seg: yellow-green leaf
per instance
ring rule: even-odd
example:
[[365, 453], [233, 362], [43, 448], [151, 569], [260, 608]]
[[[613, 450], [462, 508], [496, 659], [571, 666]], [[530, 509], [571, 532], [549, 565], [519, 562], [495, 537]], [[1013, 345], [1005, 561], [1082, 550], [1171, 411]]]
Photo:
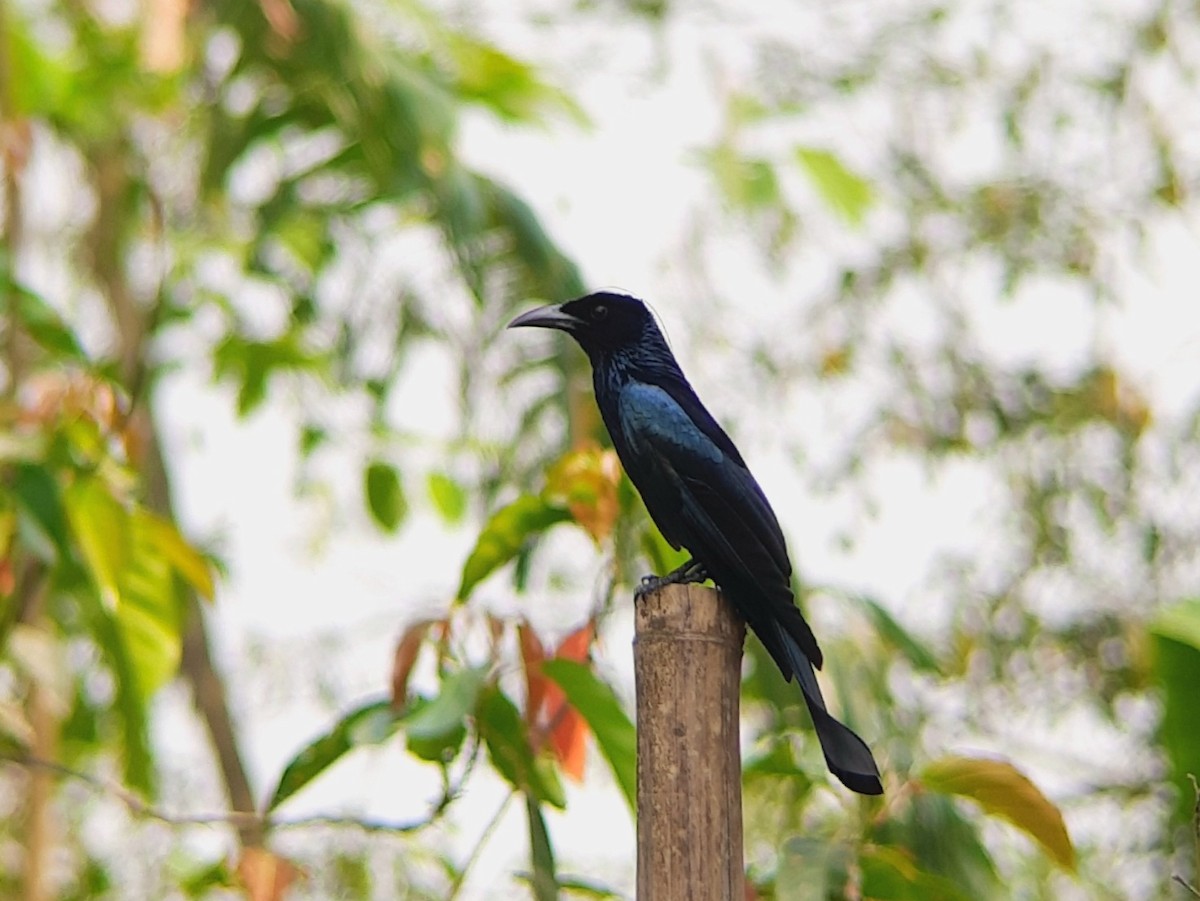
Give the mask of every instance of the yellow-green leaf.
[[1150, 629], [1156, 634], [1182, 643], [1200, 651], [1200, 599], [1190, 599], [1167, 607], [1157, 616]]
[[82, 475], [64, 491], [64, 503], [70, 524], [86, 565], [104, 600], [112, 609], [118, 604], [120, 575], [127, 566], [131, 555], [131, 541], [129, 516], [125, 508], [112, 494], [106, 485], [98, 477]]
[[1021, 772], [1005, 761], [952, 756], [933, 761], [920, 774], [920, 780], [929, 790], [968, 798], [975, 801], [990, 815], [1005, 819], [1027, 833], [1039, 843], [1050, 858], [1067, 870], [1074, 871], [1076, 863], [1075, 852], [1060, 810]]
[[524, 495], [496, 512], [486, 524], [464, 566], [457, 595], [458, 600], [466, 600], [476, 585], [498, 568], [513, 559], [528, 540], [552, 526], [569, 518], [571, 514], [564, 507], [533, 495]]
[[129, 517], [131, 548], [129, 561], [120, 574], [118, 586], [119, 598], [115, 619], [140, 691], [144, 699], [151, 697], [177, 670], [181, 652], [183, 610], [178, 585], [172, 577], [173, 564], [158, 542], [160, 521], [141, 508], [134, 508]]
[[828, 206], [853, 225], [858, 225], [874, 201], [873, 187], [866, 179], [847, 168], [836, 155], [826, 150], [808, 147], [797, 147], [796, 152], [797, 159]]
[[134, 512], [144, 531], [144, 536], [150, 547], [164, 558], [171, 566], [201, 597], [211, 601], [214, 595], [214, 587], [212, 569], [208, 561], [198, 550], [185, 540], [173, 523], [145, 509], [140, 509]]
[[468, 498], [464, 487], [447, 474], [435, 471], [428, 476], [428, 488], [430, 496], [440, 515], [447, 523], [454, 524], [461, 522], [467, 511]]

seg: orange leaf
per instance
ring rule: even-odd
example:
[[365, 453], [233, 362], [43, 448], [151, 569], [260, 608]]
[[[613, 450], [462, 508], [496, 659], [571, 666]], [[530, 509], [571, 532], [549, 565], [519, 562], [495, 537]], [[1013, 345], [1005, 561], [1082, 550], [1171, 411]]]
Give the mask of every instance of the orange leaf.
[[262, 848], [251, 847], [244, 850], [237, 866], [237, 875], [243, 886], [249, 901], [282, 901], [289, 886], [303, 876], [303, 872], [288, 860]]
[[[551, 734], [551, 743], [563, 772], [577, 782], [581, 782], [584, 776], [586, 743], [588, 728], [580, 713], [574, 708], [566, 704], [564, 699], [560, 699], [559, 704], [560, 713], [551, 720], [554, 724]], [[552, 685], [554, 692], [561, 696], [562, 692], [556, 685]]]
[[[569, 705], [561, 688], [552, 681], [544, 680], [544, 705], [552, 746], [564, 772], [577, 781], [581, 781], [584, 773], [586, 742], [588, 727], [579, 712]], [[559, 646], [555, 654], [556, 658], [582, 662], [586, 660], [594, 637], [595, 625], [590, 619], [585, 625], [567, 637]]]
[[403, 707], [407, 699], [407, 686], [412, 669], [418, 656], [426, 635], [432, 623], [428, 620], [411, 625], [406, 629], [397, 643], [394, 653], [391, 681], [392, 697], [392, 705], [395, 710]]
[[594, 446], [570, 451], [552, 466], [547, 476], [546, 495], [565, 503], [573, 519], [599, 543], [611, 533], [619, 512], [618, 488], [621, 472], [615, 451]]
[[577, 662], [582, 662], [587, 658], [595, 633], [595, 620], [589, 620], [585, 625], [564, 639], [556, 650], [555, 657], [563, 659], [567, 659]]

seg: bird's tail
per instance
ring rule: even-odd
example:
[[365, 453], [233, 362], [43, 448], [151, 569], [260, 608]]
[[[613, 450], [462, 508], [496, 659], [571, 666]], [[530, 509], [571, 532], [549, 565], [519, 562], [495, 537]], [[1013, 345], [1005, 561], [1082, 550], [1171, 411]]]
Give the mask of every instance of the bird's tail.
[[[868, 745], [855, 733], [828, 712], [816, 678], [812, 664], [802, 651], [797, 641], [778, 623], [773, 623], [779, 646], [786, 658], [788, 669], [794, 674], [801, 689], [829, 770], [847, 787], [858, 794], [879, 795], [883, 792], [879, 771]], [[778, 663], [782, 663], [777, 654], [773, 654]]]

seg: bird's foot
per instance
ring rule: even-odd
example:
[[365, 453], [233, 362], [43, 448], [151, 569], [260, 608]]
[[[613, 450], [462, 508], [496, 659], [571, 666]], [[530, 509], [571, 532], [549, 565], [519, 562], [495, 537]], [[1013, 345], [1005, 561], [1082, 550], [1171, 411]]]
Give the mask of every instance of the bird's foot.
[[693, 558], [664, 576], [649, 575], [643, 576], [635, 592], [635, 600], [640, 601], [645, 595], [657, 591], [666, 585], [698, 583], [706, 580], [708, 576], [703, 564]]

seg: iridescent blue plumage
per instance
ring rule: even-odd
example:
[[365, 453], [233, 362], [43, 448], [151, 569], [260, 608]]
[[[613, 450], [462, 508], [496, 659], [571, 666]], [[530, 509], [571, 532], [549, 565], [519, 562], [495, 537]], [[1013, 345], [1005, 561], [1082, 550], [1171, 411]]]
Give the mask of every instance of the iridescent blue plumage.
[[795, 677], [802, 690], [829, 768], [850, 789], [865, 794], [882, 793], [878, 770], [867, 744], [827, 711], [814, 671], [824, 662], [814, 635], [795, 604], [791, 588], [791, 567], [783, 534], [767, 499], [729, 437], [704, 407], [681, 371], [652, 315], [639, 299], [603, 291], [556, 306], [529, 311], [509, 325], [557, 328], [573, 335], [590, 359], [597, 403], [621, 462], [665, 538], [676, 548], [686, 548], [751, 626], [788, 680]]

